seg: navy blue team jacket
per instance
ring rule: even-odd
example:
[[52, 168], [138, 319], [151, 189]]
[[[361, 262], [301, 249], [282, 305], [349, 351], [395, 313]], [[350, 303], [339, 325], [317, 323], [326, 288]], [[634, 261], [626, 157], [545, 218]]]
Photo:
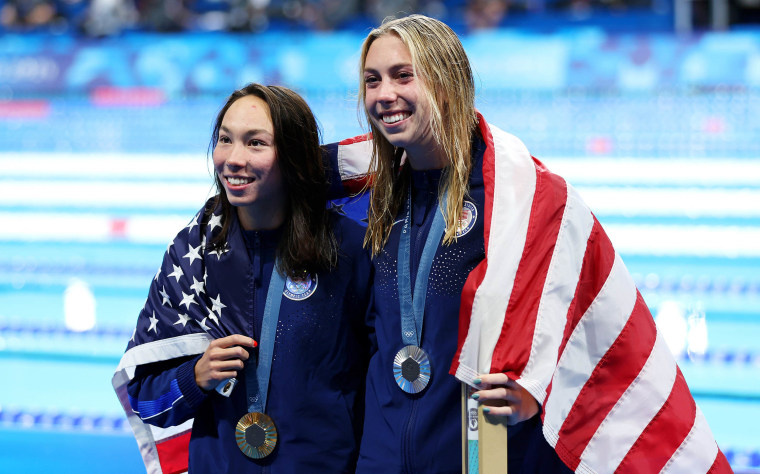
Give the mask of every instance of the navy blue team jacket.
[[[247, 412], [245, 374], [242, 370], [238, 376], [239, 382], [229, 398], [199, 389], [194, 378], [194, 366], [200, 355], [139, 366], [128, 388], [130, 403], [145, 421], [157, 426], [172, 426], [194, 417], [190, 447], [189, 469], [191, 473], [250, 472], [300, 473], [307, 472], [354, 472], [362, 429], [364, 385], [370, 346], [366, 322], [366, 310], [370, 300], [372, 270], [368, 254], [361, 246], [365, 229], [360, 224], [332, 212], [333, 229], [339, 244], [339, 263], [333, 271], [317, 274], [317, 287], [307, 298], [297, 295], [295, 300], [283, 295], [277, 328], [266, 413], [272, 417], [277, 427], [279, 438], [275, 451], [263, 460], [249, 459], [237, 448], [234, 435], [236, 422]], [[241, 333], [258, 340], [269, 281], [274, 264], [275, 251], [281, 231], [244, 232], [236, 224], [230, 231], [230, 246], [243, 245], [248, 250], [238, 254], [249, 258], [250, 271], [244, 280], [228, 286], [237, 304], [248, 305], [248, 311], [226, 319], [225, 334]], [[256, 361], [258, 349], [252, 349], [250, 361]]]
[[[474, 209], [473, 217], [463, 229], [456, 243], [445, 246], [439, 243], [429, 276], [421, 345], [431, 359], [432, 374], [430, 383], [423, 392], [413, 395], [402, 392], [394, 380], [392, 366], [395, 353], [406, 345], [402, 342], [397, 277], [397, 264], [399, 240], [404, 217], [404, 208], [397, 216], [389, 239], [381, 253], [373, 259], [374, 275], [372, 316], [370, 321], [376, 338], [377, 352], [372, 355], [368, 370], [364, 429], [357, 469], [358, 473], [461, 473], [461, 385], [449, 372], [457, 346], [460, 295], [468, 275], [485, 257], [483, 220], [484, 192], [482, 165], [485, 143], [477, 133], [473, 142], [473, 165], [469, 185], [468, 208]], [[570, 472], [561, 462], [554, 451], [543, 438], [539, 415], [509, 428], [508, 456], [510, 473]], [[438, 208], [438, 189], [441, 170], [412, 171], [411, 262], [410, 268], [413, 286], [423, 247], [435, 213]], [[330, 158], [336, 161], [336, 146], [327, 146]], [[340, 169], [334, 161], [332, 169]]]

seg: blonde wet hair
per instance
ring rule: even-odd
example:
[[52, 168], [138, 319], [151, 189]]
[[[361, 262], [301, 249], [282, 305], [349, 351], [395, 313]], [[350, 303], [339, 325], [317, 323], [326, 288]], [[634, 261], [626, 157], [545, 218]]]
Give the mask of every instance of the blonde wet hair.
[[[415, 76], [419, 79], [421, 90], [428, 100], [431, 110], [431, 127], [434, 138], [447, 157], [448, 162], [443, 171], [438, 199], [443, 200], [444, 193], [449, 193], [444, 208], [446, 228], [443, 241], [447, 245], [456, 241], [456, 233], [464, 199], [468, 192], [469, 177], [472, 165], [471, 152], [473, 132], [477, 126], [474, 80], [468, 57], [457, 35], [445, 24], [435, 19], [421, 15], [411, 15], [403, 18], [385, 20], [382, 25], [370, 32], [362, 45], [360, 63], [359, 107], [365, 110], [366, 85], [364, 77], [364, 68], [368, 51], [375, 40], [386, 35], [396, 35], [409, 49]], [[369, 209], [369, 223], [364, 244], [376, 255], [382, 250], [390, 234], [394, 219], [406, 196], [409, 179], [409, 169], [401, 170], [401, 152], [386, 139], [367, 114], [366, 118], [373, 136], [373, 153], [370, 168], [373, 173], [372, 193]]]

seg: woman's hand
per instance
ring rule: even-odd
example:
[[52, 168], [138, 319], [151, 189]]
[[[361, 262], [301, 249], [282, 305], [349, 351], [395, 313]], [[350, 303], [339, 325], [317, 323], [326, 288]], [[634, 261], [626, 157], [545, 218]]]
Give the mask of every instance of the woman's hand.
[[234, 334], [226, 337], [213, 340], [195, 366], [195, 379], [198, 386], [204, 390], [210, 390], [217, 386], [221, 381], [237, 376], [237, 371], [244, 367], [244, 363], [249, 357], [249, 353], [244, 347], [254, 348], [258, 344], [252, 338], [238, 334]]
[[516, 382], [510, 379], [504, 373], [484, 374], [474, 381], [476, 383], [491, 387], [476, 392], [471, 396], [485, 406], [484, 411], [491, 415], [507, 417], [507, 425], [513, 425], [531, 418], [537, 414], [539, 409], [537, 402], [531, 394]]

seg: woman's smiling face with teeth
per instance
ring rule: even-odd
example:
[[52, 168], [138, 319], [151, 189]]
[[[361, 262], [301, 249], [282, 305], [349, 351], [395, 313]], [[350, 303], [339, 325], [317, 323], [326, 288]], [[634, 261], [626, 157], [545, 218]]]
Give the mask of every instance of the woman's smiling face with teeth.
[[393, 34], [386, 34], [373, 41], [367, 52], [363, 69], [365, 88], [365, 107], [371, 120], [387, 139], [395, 146], [404, 148], [411, 159], [415, 156], [420, 156], [430, 152], [436, 145], [430, 124], [430, 109], [420, 78], [416, 76], [409, 50], [399, 37]]
[[242, 97], [234, 102], [225, 113], [219, 132], [219, 136], [213, 152], [214, 166], [231, 204], [238, 207], [239, 212], [245, 212], [259, 217], [270, 214], [272, 210], [281, 208], [286, 199], [283, 180], [277, 161], [277, 154], [274, 139], [274, 132], [268, 105], [261, 99], [253, 95]]

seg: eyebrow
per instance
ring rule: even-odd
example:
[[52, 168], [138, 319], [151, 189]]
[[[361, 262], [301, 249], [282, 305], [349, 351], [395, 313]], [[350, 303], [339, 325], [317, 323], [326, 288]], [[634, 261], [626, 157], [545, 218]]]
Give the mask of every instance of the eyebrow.
[[[410, 63], [399, 63], [393, 65], [389, 68], [391, 72], [395, 72], [399, 70], [408, 67], [412, 67], [410, 68], [414, 69], [413, 65]], [[377, 70], [373, 68], [369, 68], [365, 66], [364, 68], [364, 72], [377, 72]]]
[[[273, 133], [268, 131], [269, 130], [261, 129], [250, 129], [252, 130], [247, 130], [243, 135], [248, 136], [260, 134], [265, 134], [271, 137], [275, 136], [274, 135]], [[224, 132], [229, 134], [231, 133], [230, 129], [223, 125], [221, 125], [220, 128], [220, 132]]]

